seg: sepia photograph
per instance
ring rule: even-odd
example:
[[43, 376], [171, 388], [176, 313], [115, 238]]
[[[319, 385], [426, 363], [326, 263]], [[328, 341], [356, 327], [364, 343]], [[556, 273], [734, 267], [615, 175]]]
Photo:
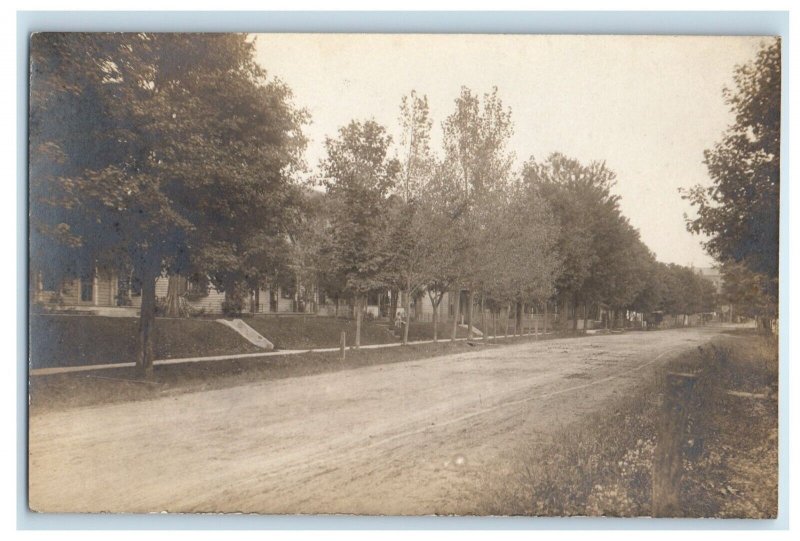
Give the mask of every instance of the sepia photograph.
[[778, 515], [779, 240], [782, 40], [775, 36], [301, 33], [33, 32], [29, 37], [28, 146], [28, 348], [27, 505], [33, 513], [239, 513], [271, 515], [614, 517], [775, 519]]

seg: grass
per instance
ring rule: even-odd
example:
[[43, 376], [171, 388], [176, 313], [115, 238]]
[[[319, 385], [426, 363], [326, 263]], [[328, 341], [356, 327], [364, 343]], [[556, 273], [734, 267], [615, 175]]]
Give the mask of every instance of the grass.
[[[138, 350], [138, 319], [84, 315], [32, 315], [30, 321], [30, 359], [32, 368], [135, 362]], [[264, 351], [250, 343], [234, 331], [210, 319], [202, 318], [157, 318], [155, 326], [155, 357], [160, 359], [252, 353]], [[263, 317], [243, 317], [243, 320], [275, 344], [277, 349], [306, 349], [338, 346], [342, 329], [347, 332], [347, 345], [354, 344], [355, 322], [351, 320], [309, 316]], [[385, 323], [365, 322], [362, 327], [362, 345], [398, 343], [401, 339], [394, 336], [393, 329]], [[413, 341], [431, 339], [433, 332], [431, 323], [412, 323], [408, 338]], [[449, 336], [450, 326], [440, 325], [440, 337]], [[466, 337], [466, 329], [459, 328], [458, 337]]]
[[[273, 343], [277, 349], [303, 349], [338, 346], [340, 341], [340, 332], [345, 331], [348, 346], [354, 344], [356, 325], [354, 320], [339, 318], [311, 316], [244, 316], [243, 320]], [[369, 321], [362, 321], [361, 345], [399, 343], [401, 338], [395, 336], [394, 329], [389, 322]], [[428, 340], [433, 339], [433, 328], [431, 323], [412, 322], [409, 331], [409, 341]], [[452, 329], [451, 325], [439, 323], [439, 338], [449, 338]], [[466, 337], [468, 331], [464, 328], [458, 328], [458, 337]]]
[[155, 366], [153, 380], [149, 382], [135, 381], [133, 369], [111, 369], [91, 374], [64, 374], [34, 377], [31, 381], [31, 407], [34, 411], [42, 409], [57, 409], [106, 403], [157, 398], [166, 394], [192, 392], [232, 387], [262, 381], [309, 375], [382, 364], [415, 360], [447, 354], [467, 351], [474, 349], [464, 342], [441, 342], [434, 344], [421, 344], [387, 350], [379, 349], [348, 350], [344, 361], [340, 359], [338, 352], [307, 352], [293, 355]]
[[[698, 379], [689, 406], [689, 429], [685, 436], [684, 469], [679, 517], [727, 517], [774, 518], [777, 512], [777, 340], [750, 334], [722, 338], [709, 347], [701, 348], [670, 363], [665, 370], [696, 373]], [[651, 516], [652, 463], [655, 450], [663, 379], [644, 384], [624, 398], [574, 426], [566, 427], [542, 445], [531, 445], [518, 452], [511, 460], [507, 475], [501, 478], [486, 478], [481, 485], [477, 513], [502, 515], [567, 516]], [[730, 395], [730, 390], [757, 395]]]
[[[94, 371], [31, 377], [29, 386], [31, 411], [35, 412], [157, 398], [170, 395], [233, 387], [264, 381], [317, 374], [377, 365], [416, 360], [470, 351], [474, 351], [476, 347], [495, 347], [478, 340], [471, 345], [465, 341], [452, 342], [443, 340], [437, 343], [416, 344], [386, 349], [347, 350], [345, 360], [341, 360], [338, 352], [306, 352], [283, 356], [258, 357], [242, 359], [154, 366], [154, 378], [150, 381], [137, 380], [134, 369], [123, 367]], [[498, 344], [509, 345], [537, 339], [531, 335], [500, 340]], [[560, 337], [551, 334], [548, 339]]]
[[[103, 317], [91, 315], [30, 315], [30, 361], [33, 368], [113, 363], [135, 362], [138, 350], [138, 318]], [[157, 318], [155, 324], [155, 357], [159, 359], [260, 352], [264, 351], [251, 344], [234, 331], [216, 322], [202, 319], [177, 319]]]

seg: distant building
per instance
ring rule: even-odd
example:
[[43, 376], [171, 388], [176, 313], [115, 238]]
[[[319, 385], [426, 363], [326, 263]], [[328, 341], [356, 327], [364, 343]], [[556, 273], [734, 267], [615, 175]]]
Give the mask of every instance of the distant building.
[[723, 277], [720, 270], [714, 267], [699, 267], [693, 269], [696, 274], [701, 276], [705, 278], [713, 283], [716, 289], [717, 294], [721, 294], [723, 289]]
[[717, 294], [720, 295], [718, 302], [720, 303], [717, 310], [720, 316], [723, 321], [734, 321], [734, 310], [733, 305], [724, 301], [722, 295], [723, 293], [724, 279], [719, 268], [713, 267], [704, 267], [702, 268], [695, 268], [693, 269], [696, 274], [701, 276], [713, 283], [716, 289]]

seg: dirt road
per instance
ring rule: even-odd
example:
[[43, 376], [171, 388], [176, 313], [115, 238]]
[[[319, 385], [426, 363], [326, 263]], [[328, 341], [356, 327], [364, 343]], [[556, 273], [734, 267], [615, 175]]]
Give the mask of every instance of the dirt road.
[[703, 328], [531, 342], [512, 346], [477, 346], [475, 352], [310, 376], [263, 382], [234, 388], [186, 394], [144, 402], [115, 404], [34, 415], [30, 420], [30, 503], [33, 510], [112, 512], [204, 511], [285, 513], [442, 514], [470, 512], [468, 493], [485, 472], [505, 468], [504, 453], [563, 427], [647, 378], [659, 363], [713, 338], [721, 329]]

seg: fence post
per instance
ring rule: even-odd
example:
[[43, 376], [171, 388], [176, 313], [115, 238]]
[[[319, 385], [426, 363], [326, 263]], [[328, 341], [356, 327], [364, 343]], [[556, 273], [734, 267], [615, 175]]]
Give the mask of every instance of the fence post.
[[341, 360], [345, 360], [346, 354], [346, 331], [341, 331], [340, 338], [340, 352]]
[[683, 373], [666, 373], [662, 410], [658, 422], [656, 448], [653, 462], [652, 489], [652, 517], [678, 517], [680, 512], [680, 492], [683, 469], [683, 445], [686, 434], [686, 428], [692, 391], [696, 381], [696, 375]]

